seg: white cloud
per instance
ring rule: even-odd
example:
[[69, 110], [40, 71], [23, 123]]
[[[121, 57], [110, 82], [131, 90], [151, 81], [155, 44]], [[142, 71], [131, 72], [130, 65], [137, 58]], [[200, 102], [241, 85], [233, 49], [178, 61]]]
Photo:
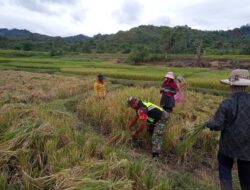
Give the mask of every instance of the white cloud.
[[49, 5], [41, 2], [42, 1], [36, 0], [12, 0], [10, 1], [12, 5], [17, 6], [21, 8], [24, 8], [30, 11], [38, 12], [46, 14], [56, 14], [56, 12], [53, 12], [49, 6], [47, 6]]
[[250, 3], [246, 0], [158, 0], [151, 1], [151, 0], [74, 0], [0, 0], [0, 28], [12, 28], [27, 29], [33, 32], [41, 33], [56, 36], [63, 36], [81, 34], [92, 36], [98, 33], [105, 34], [115, 33], [121, 30], [127, 30], [142, 24], [147, 24], [159, 26], [166, 26], [187, 25], [191, 27], [206, 30], [217, 30], [238, 27], [250, 22]]
[[78, 8], [76, 9], [72, 11], [71, 10], [71, 14], [73, 21], [80, 22], [84, 22], [84, 20], [86, 15], [85, 11], [86, 13], [86, 10], [82, 8]]
[[76, 0], [39, 0], [42, 2], [48, 2], [56, 4], [71, 4], [71, 5], [76, 3], [78, 1]]
[[118, 24], [134, 24], [139, 22], [140, 20], [141, 13], [142, 11], [143, 5], [136, 1], [128, 0], [130, 1], [124, 1], [119, 10], [115, 10], [112, 14], [112, 16], [116, 19]]
[[171, 23], [171, 21], [169, 17], [165, 16], [160, 16], [156, 18], [150, 23], [152, 23], [156, 26], [169, 26]]
[[188, 5], [179, 9], [180, 17], [187, 18], [182, 21], [182, 24], [186, 24], [200, 29], [215, 30], [225, 30], [229, 28], [231, 29], [245, 24], [250, 21], [250, 5], [248, 0], [237, 0], [239, 1], [231, 0], [207, 0], [196, 3]]

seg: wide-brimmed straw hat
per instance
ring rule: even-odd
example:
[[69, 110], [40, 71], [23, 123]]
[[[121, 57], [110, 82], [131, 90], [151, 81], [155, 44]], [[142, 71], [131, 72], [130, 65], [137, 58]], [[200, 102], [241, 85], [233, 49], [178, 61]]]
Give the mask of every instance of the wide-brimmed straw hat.
[[249, 75], [249, 71], [244, 69], [237, 69], [232, 71], [229, 79], [226, 79], [220, 80], [221, 83], [233, 86], [249, 86], [250, 84]]
[[164, 78], [167, 78], [174, 79], [174, 73], [172, 72], [168, 72], [165, 76]]

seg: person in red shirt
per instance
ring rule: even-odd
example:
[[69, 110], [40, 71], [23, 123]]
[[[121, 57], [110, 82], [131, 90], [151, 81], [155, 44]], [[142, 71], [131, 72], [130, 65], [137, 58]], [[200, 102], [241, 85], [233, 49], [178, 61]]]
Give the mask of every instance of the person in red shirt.
[[[141, 100], [134, 97], [129, 97], [128, 99], [128, 103], [131, 108], [135, 109], [136, 113], [137, 114], [133, 117], [132, 117], [128, 125], [128, 129], [132, 132], [132, 135], [133, 141], [137, 141], [140, 133], [141, 133], [148, 124], [150, 125], [154, 125], [154, 127], [152, 137], [152, 157], [158, 157], [161, 151], [162, 141], [163, 143], [164, 129], [165, 129], [168, 117], [168, 113], [165, 111], [160, 107], [150, 102], [145, 101], [141, 101]], [[132, 128], [136, 123], [138, 119], [140, 122], [140, 124], [138, 128], [136, 128], [133, 132]]]
[[172, 112], [174, 107], [175, 107], [175, 100], [174, 96], [178, 90], [178, 87], [174, 80], [174, 76], [173, 72], [169, 72], [165, 75], [164, 79], [163, 83], [162, 83], [160, 92], [162, 95], [161, 97], [160, 104], [163, 109], [168, 112]]

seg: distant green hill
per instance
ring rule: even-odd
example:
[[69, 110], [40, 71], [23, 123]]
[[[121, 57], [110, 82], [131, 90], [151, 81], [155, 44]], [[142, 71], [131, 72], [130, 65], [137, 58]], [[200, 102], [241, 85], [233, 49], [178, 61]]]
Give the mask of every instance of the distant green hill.
[[4, 29], [0, 29], [0, 36], [3, 37], [19, 39], [25, 39], [34, 38], [36, 40], [45, 40], [51, 38], [50, 36], [34, 33], [31, 33], [31, 32], [27, 30], [11, 29], [13, 30]]
[[250, 26], [246, 25], [232, 30], [222, 31], [204, 31], [193, 29], [187, 26], [180, 26], [172, 27], [163, 26], [159, 27], [151, 25], [142, 25], [126, 31], [120, 31], [115, 34], [98, 34], [92, 37], [81, 35], [66, 37], [54, 37], [33, 33], [26, 30], [21, 30], [15, 29], [11, 30], [5, 29], [0, 29], [0, 49], [34, 50], [41, 51], [48, 51], [59, 50], [62, 52], [103, 53], [130, 53], [136, 48], [145, 48], [149, 53], [158, 54], [168, 53], [175, 54], [195, 54], [198, 47], [207, 54], [215, 54], [219, 55], [226, 54], [241, 54], [250, 55]]

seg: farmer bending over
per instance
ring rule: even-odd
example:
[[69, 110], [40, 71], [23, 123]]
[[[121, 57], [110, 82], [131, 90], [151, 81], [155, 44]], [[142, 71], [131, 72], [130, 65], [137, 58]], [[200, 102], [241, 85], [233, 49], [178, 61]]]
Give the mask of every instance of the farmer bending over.
[[[132, 118], [128, 126], [131, 132], [132, 131], [132, 135], [133, 139], [138, 139], [139, 134], [140, 134], [147, 125], [147, 123], [152, 124], [153, 122], [154, 126], [152, 138], [152, 157], [158, 157], [161, 150], [163, 139], [164, 130], [165, 128], [168, 116], [168, 113], [161, 108], [149, 102], [142, 101], [139, 99], [133, 97], [129, 97], [128, 99], [128, 103], [130, 107], [131, 107], [136, 110], [136, 115]], [[138, 119], [140, 120], [140, 124], [138, 128], [134, 131], [133, 132], [131, 127], [135, 125]]]
[[247, 91], [247, 86], [250, 86], [249, 74], [248, 70], [239, 69], [232, 71], [230, 79], [221, 80], [221, 83], [229, 85], [232, 93], [230, 97], [221, 103], [213, 118], [204, 125], [212, 130], [221, 131], [219, 147], [218, 159], [219, 163], [219, 174], [221, 189], [226, 190], [232, 190], [232, 175], [231, 171], [235, 160], [237, 161], [238, 171], [239, 178], [241, 187], [244, 190], [250, 190], [250, 95]]

